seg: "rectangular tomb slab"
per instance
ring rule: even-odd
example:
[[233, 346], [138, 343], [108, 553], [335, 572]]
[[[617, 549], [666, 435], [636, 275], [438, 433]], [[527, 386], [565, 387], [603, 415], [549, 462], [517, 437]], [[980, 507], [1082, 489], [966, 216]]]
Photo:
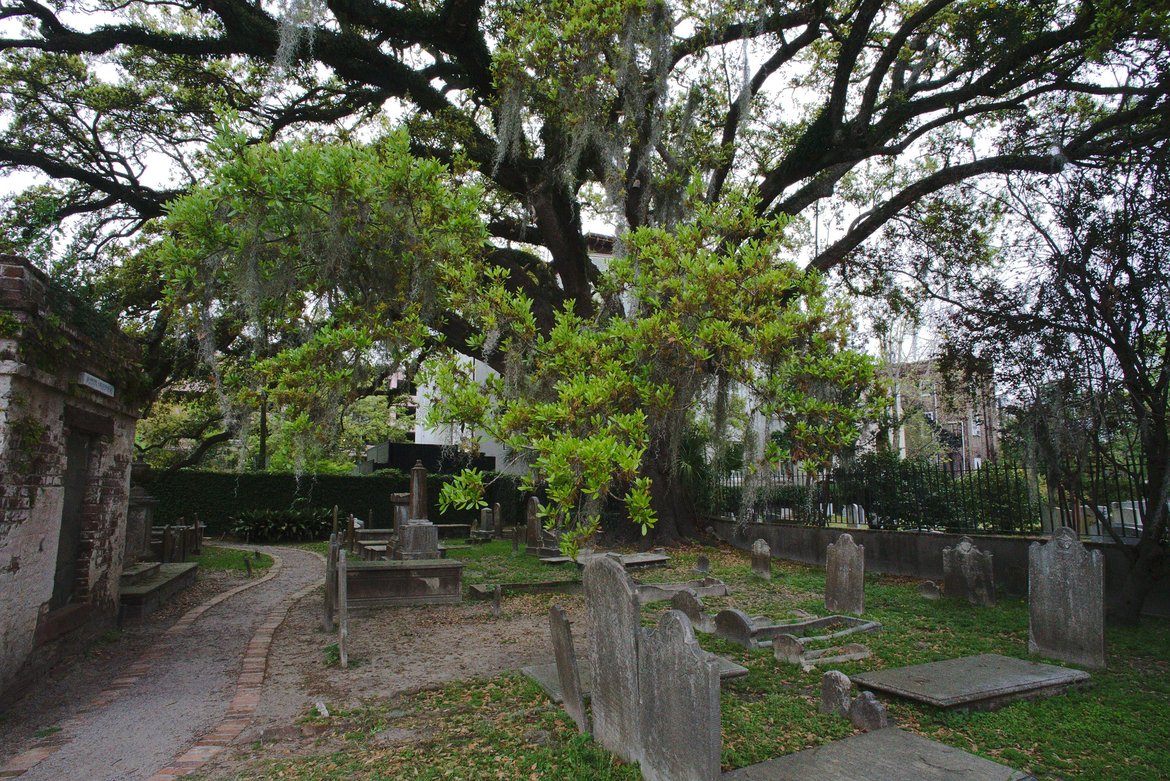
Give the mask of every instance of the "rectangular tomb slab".
[[[521, 672], [541, 686], [554, 702], [560, 703], [563, 699], [555, 662], [522, 667]], [[746, 668], [723, 657], [715, 656], [721, 681], [746, 676], [749, 672]], [[587, 658], [578, 658], [582, 696], [588, 696], [591, 690], [592, 678], [589, 662]]]
[[861, 688], [874, 690], [948, 709], [994, 710], [1015, 700], [1041, 698], [1063, 693], [1071, 688], [1082, 688], [1089, 685], [1090, 675], [1083, 671], [1018, 659], [995, 654], [985, 654], [930, 663], [858, 674], [851, 677], [852, 681]]
[[917, 781], [1024, 781], [1032, 776], [953, 747], [895, 728], [885, 728], [722, 774], [722, 781], [883, 781], [910, 779]]
[[462, 563], [454, 560], [440, 559], [406, 561], [359, 561], [347, 562], [347, 575], [348, 607], [353, 608], [460, 603], [462, 596]]

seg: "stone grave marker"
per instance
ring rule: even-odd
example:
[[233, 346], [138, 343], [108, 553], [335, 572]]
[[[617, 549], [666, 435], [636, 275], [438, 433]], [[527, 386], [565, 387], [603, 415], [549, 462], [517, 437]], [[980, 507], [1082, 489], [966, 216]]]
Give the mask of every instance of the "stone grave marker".
[[703, 554], [699, 554], [696, 558], [696, 563], [694, 568], [694, 572], [705, 575], [710, 571], [710, 562], [709, 557]]
[[592, 671], [591, 699], [594, 737], [603, 746], [628, 761], [638, 761], [641, 757], [638, 672], [638, 646], [641, 629], [639, 604], [633, 583], [619, 562], [608, 556], [595, 556], [585, 563], [583, 575], [583, 585], [589, 642], [588, 653]]
[[402, 525], [409, 521], [410, 497], [410, 493], [391, 493], [390, 497], [392, 506], [392, 511], [393, 529], [396, 536], [400, 535], [400, 530]]
[[720, 777], [720, 690], [718, 667], [713, 656], [699, 647], [688, 619], [681, 611], [670, 610], [662, 617], [654, 631], [644, 633], [639, 641], [638, 677], [641, 709], [640, 728], [642, 777], [648, 781], [711, 781]]
[[334, 613], [337, 602], [337, 556], [340, 546], [338, 540], [338, 531], [331, 534], [326, 563], [324, 608], [323, 613], [323, 628], [325, 632], [331, 633], [335, 630], [334, 619]]
[[864, 691], [850, 703], [848, 716], [854, 727], [865, 732], [871, 732], [889, 727], [890, 723], [885, 705], [879, 701], [871, 691]]
[[838, 670], [826, 671], [822, 677], [821, 696], [819, 712], [823, 714], [835, 714], [848, 718], [850, 708], [852, 684], [848, 676]]
[[936, 601], [940, 599], [940, 592], [937, 584], [932, 581], [928, 580], [919, 585], [919, 595], [923, 598], [930, 601]]
[[753, 635], [753, 627], [751, 618], [741, 611], [734, 608], [730, 608], [720, 611], [715, 617], [715, 633], [722, 638], [746, 648], [754, 648], [756, 644]]
[[434, 560], [440, 558], [438, 543], [438, 528], [428, 520], [427, 493], [426, 481], [427, 472], [420, 459], [411, 470], [409, 519], [398, 528], [399, 539], [395, 554], [396, 559], [407, 561]]
[[540, 547], [541, 539], [542, 525], [539, 518], [540, 502], [537, 497], [529, 497], [526, 506], [526, 527], [527, 533], [526, 542], [527, 548], [534, 549]]
[[502, 538], [504, 530], [502, 507], [501, 503], [495, 502], [492, 509], [493, 525], [493, 533], [496, 538]]
[[693, 589], [685, 589], [675, 593], [671, 600], [671, 608], [683, 612], [691, 622], [693, 630], [709, 633], [714, 631], [714, 623], [712, 617], [704, 613], [700, 599]]
[[512, 551], [514, 554], [519, 552], [520, 540], [522, 531], [520, 527], [518, 526], [513, 528]]
[[345, 670], [348, 666], [348, 627], [347, 554], [345, 549], [341, 548], [338, 553], [337, 585], [338, 603], [338, 642], [340, 666]]
[[836, 613], [850, 613], [861, 615], [864, 611], [864, 546], [857, 545], [849, 533], [840, 534], [837, 542], [829, 545], [827, 551], [825, 607], [830, 611]]
[[1050, 542], [1045, 544], [1033, 543], [1029, 548], [1029, 652], [1093, 668], [1105, 668], [1104, 627], [1104, 566], [1101, 552], [1087, 550], [1070, 527], [1061, 527], [1055, 531]]
[[973, 605], [982, 606], [994, 606], [996, 598], [993, 571], [992, 553], [977, 549], [970, 537], [964, 536], [956, 546], [943, 548], [944, 595], [949, 598], [965, 599]]
[[550, 607], [550, 628], [563, 705], [566, 711], [575, 722], [581, 734], [587, 734], [590, 730], [583, 697], [580, 674], [571, 631], [571, 625], [564, 608], [555, 604]]
[[766, 580], [771, 580], [771, 570], [772, 564], [770, 547], [766, 541], [762, 539], [757, 539], [752, 545], [751, 549], [752, 563], [752, 570], [753, 574]]

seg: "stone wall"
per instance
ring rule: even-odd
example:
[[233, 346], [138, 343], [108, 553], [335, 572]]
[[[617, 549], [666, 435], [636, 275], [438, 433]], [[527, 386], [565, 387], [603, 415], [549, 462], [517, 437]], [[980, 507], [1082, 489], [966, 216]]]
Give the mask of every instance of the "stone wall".
[[[821, 566], [825, 566], [827, 546], [846, 531], [865, 549], [866, 572], [878, 572], [939, 581], [943, 579], [943, 548], [956, 546], [965, 535], [830, 527], [812, 527], [773, 523], [754, 523], [739, 525], [734, 521], [711, 518], [707, 521], [722, 539], [743, 550], [749, 550], [756, 539], [762, 539], [769, 543], [773, 557]], [[1028, 546], [1034, 541], [1048, 539], [1043, 537], [973, 536], [979, 549], [993, 554], [995, 584], [1002, 593], [1024, 597], [1028, 595]], [[1105, 586], [1107, 606], [1120, 592], [1128, 566], [1125, 552], [1115, 544], [1086, 543], [1086, 548], [1102, 550], [1105, 560]], [[1145, 608], [1145, 614], [1170, 617], [1170, 577], [1158, 584], [1148, 598]]]
[[[66, 294], [54, 289], [47, 277], [22, 259], [0, 256], [0, 639], [0, 693], [11, 688], [18, 677], [29, 680], [28, 672], [48, 667], [61, 644], [74, 642], [111, 624], [116, 615], [125, 536], [127, 501], [135, 419], [142, 387], [135, 378], [134, 344], [114, 330], [94, 333], [93, 321], [83, 321], [84, 309]], [[65, 505], [68, 437], [73, 433], [83, 444], [89, 458], [78, 458], [75, 511], [78, 522], [68, 540], [76, 552], [72, 577], [57, 577], [58, 549], [62, 542], [62, 513]]]

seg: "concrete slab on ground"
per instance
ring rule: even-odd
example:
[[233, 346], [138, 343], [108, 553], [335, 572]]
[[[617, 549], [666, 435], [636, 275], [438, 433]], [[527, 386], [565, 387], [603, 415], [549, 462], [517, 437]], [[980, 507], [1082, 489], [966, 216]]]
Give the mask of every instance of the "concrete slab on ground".
[[[521, 668], [521, 672], [541, 686], [555, 703], [560, 703], [563, 699], [562, 692], [555, 662], [528, 666]], [[721, 680], [726, 680], [745, 676], [749, 673], [747, 669], [725, 658], [716, 656]], [[578, 664], [581, 682], [582, 695], [587, 697], [591, 689], [592, 678], [588, 658], [578, 658]]]
[[1025, 781], [1032, 776], [956, 748], [895, 728], [887, 728], [859, 735], [722, 774], [722, 781], [887, 781]]
[[851, 680], [861, 688], [890, 694], [947, 709], [993, 710], [1016, 700], [1044, 698], [1090, 685], [1090, 675], [1084, 671], [1023, 660], [996, 654], [983, 654], [937, 662], [863, 673], [851, 676]]

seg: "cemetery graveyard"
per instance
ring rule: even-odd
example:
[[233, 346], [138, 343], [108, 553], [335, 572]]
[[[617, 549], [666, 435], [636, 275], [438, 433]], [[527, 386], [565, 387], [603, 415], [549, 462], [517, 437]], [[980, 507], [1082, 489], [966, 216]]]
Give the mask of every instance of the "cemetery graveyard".
[[[874, 773], [914, 766], [916, 778], [1162, 778], [1170, 764], [1164, 730], [1137, 727], [1160, 724], [1170, 697], [1170, 629], [1163, 620], [1105, 632], [1106, 667], [1086, 673], [1056, 664], [1052, 655], [1030, 656], [1028, 600], [1001, 596], [994, 605], [972, 605], [968, 598], [923, 599], [919, 581], [873, 573], [845, 573], [844, 581], [865, 583], [862, 615], [827, 611], [825, 569], [773, 560], [771, 580], [758, 576], [750, 551], [695, 545], [670, 550], [667, 565], [646, 569], [623, 567], [617, 556], [566, 568], [514, 549], [510, 534], [462, 550], [465, 600], [460, 603], [350, 609], [347, 618], [347, 668], [338, 665], [335, 633], [323, 633], [319, 599], [302, 600], [276, 638], [267, 687], [289, 686], [323, 702], [329, 717], [311, 708], [290, 715], [290, 728], [267, 727], [255, 741], [202, 772], [208, 778], [434, 778], [727, 779], [846, 778], [865, 765]], [[991, 712], [940, 707], [873, 687], [848, 686], [846, 713], [821, 712], [822, 677], [830, 670], [849, 678], [926, 666], [995, 661], [997, 654], [1026, 671], [1043, 667], [1065, 676], [1041, 699], [1010, 702]], [[868, 651], [820, 665], [785, 661], [774, 639], [824, 637], [813, 649], [861, 645]], [[720, 635], [714, 618], [736, 612], [764, 633], [746, 645]], [[1105, 751], [1093, 737], [1104, 712], [1131, 728], [1111, 730]], [[601, 646], [594, 646], [593, 621], [603, 621]], [[521, 673], [542, 667], [542, 684]], [[490, 598], [468, 599], [473, 584]], [[576, 671], [555, 663], [576, 657]], [[589, 583], [603, 570], [604, 587]]]

